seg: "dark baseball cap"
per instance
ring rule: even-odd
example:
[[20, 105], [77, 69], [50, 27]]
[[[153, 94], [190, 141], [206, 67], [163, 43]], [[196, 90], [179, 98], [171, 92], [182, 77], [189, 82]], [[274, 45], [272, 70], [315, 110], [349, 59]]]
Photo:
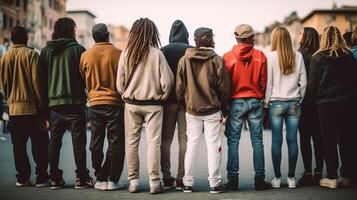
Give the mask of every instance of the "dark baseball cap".
[[102, 23], [98, 23], [100, 24], [96, 24], [92, 29], [92, 33], [93, 37], [104, 37], [108, 35], [109, 33], [106, 25]]
[[194, 33], [194, 37], [197, 38], [199, 38], [205, 36], [212, 37], [214, 36], [213, 33], [212, 29], [204, 27], [199, 27], [201, 28], [196, 29]]

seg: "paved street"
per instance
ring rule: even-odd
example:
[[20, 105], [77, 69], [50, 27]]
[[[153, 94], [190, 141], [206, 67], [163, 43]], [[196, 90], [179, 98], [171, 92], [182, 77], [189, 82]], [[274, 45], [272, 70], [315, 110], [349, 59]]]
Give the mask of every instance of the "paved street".
[[[291, 189], [284, 188], [280, 189], [258, 192], [254, 191], [253, 184], [253, 174], [252, 151], [248, 132], [244, 131], [242, 135], [240, 150], [241, 165], [240, 184], [240, 191], [236, 192], [229, 192], [222, 194], [208, 194], [207, 168], [206, 149], [203, 136], [202, 139], [200, 151], [196, 166], [195, 178], [194, 193], [190, 194], [185, 194], [181, 192], [171, 191], [164, 194], [154, 195], [149, 194], [148, 178], [146, 174], [146, 141], [144, 132], [141, 142], [143, 144], [140, 146], [141, 164], [140, 168], [141, 178], [141, 186], [142, 192], [135, 194], [131, 194], [125, 190], [113, 191], [99, 191], [92, 189], [87, 189], [77, 190], [73, 188], [75, 176], [74, 171], [75, 167], [73, 158], [70, 134], [65, 134], [61, 156], [61, 167], [64, 171], [64, 178], [67, 186], [63, 189], [55, 191], [45, 188], [40, 189], [35, 187], [19, 188], [15, 188], [15, 172], [12, 151], [11, 140], [8, 133], [5, 136], [7, 141], [0, 141], [0, 200], [21, 200], [25, 199], [44, 200], [49, 199], [53, 200], [74, 199], [98, 199], [102, 200], [117, 199], [216, 199], [234, 200], [271, 199], [277, 200], [282, 199], [296, 200], [294, 199], [325, 199], [332, 199], [357, 200], [357, 189], [345, 189], [331, 190], [318, 187], [310, 187]], [[266, 179], [270, 181], [273, 176], [273, 172], [270, 154], [270, 131], [264, 131], [264, 138], [266, 161]], [[177, 170], [177, 157], [178, 149], [177, 138], [175, 138], [172, 148], [172, 168]], [[286, 179], [287, 169], [287, 152], [286, 143], [284, 143], [282, 168], [283, 178]], [[222, 164], [222, 173], [225, 180], [226, 177], [225, 169], [227, 158], [226, 154], [227, 150], [225, 137], [223, 141], [224, 150]], [[299, 155], [296, 177], [299, 178], [303, 170], [301, 156]], [[128, 184], [126, 167], [121, 177], [124, 184]], [[93, 174], [89, 157], [90, 154], [88, 150], [87, 158], [88, 166]], [[173, 176], [177, 171], [173, 170]], [[88, 131], [88, 141], [90, 136]], [[33, 181], [36, 178], [32, 176]], [[30, 156], [32, 164], [33, 162]]]

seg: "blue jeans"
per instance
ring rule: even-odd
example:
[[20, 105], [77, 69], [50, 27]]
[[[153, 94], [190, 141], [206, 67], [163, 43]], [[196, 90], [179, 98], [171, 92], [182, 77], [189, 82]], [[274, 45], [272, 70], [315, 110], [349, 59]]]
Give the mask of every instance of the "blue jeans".
[[230, 109], [227, 122], [226, 127], [225, 135], [227, 136], [228, 152], [228, 160], [227, 167], [228, 177], [239, 176], [239, 142], [244, 121], [247, 120], [249, 125], [251, 141], [253, 148], [253, 158], [255, 174], [255, 177], [260, 177], [264, 178], [265, 176], [264, 150], [263, 143], [263, 115], [262, 104], [259, 100], [253, 98], [245, 99], [236, 99], [231, 102]]
[[282, 134], [283, 130], [283, 123], [285, 120], [286, 130], [286, 140], [288, 147], [288, 160], [289, 166], [288, 177], [295, 177], [295, 172], [298, 154], [297, 134], [299, 119], [301, 114], [301, 110], [300, 103], [296, 101], [273, 101], [269, 103], [269, 114], [271, 126], [272, 134], [272, 144], [271, 149], [273, 166], [275, 175], [275, 177], [280, 178], [281, 176], [281, 172], [280, 168], [281, 162], [281, 151], [283, 136]]

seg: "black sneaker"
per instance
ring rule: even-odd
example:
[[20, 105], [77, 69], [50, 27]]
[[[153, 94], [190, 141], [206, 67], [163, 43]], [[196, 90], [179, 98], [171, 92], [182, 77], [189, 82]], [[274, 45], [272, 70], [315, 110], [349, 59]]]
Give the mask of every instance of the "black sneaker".
[[298, 184], [300, 186], [309, 186], [314, 185], [314, 178], [312, 174], [313, 173], [303, 173], [302, 177], [299, 179]]
[[228, 177], [228, 181], [225, 185], [225, 188], [230, 191], [237, 191], [239, 187], [239, 177], [237, 176], [233, 176], [235, 177]]
[[210, 187], [210, 193], [215, 194], [219, 193], [223, 193], [227, 191], [224, 185], [222, 184], [216, 187]]
[[167, 190], [174, 188], [175, 188], [175, 178], [172, 177], [168, 179], [163, 179], [164, 184], [164, 188]]
[[57, 180], [52, 180], [51, 182], [51, 186], [50, 188], [54, 190], [62, 188], [65, 184], [64, 180], [63, 179], [62, 177], [61, 179]]
[[313, 185], [319, 185], [319, 183], [322, 178], [322, 172], [314, 172], [313, 181]]
[[32, 186], [32, 184], [30, 180], [24, 181], [18, 181], [20, 180], [16, 181], [16, 186], [19, 187], [23, 187]]
[[262, 177], [255, 177], [255, 190], [258, 191], [267, 190], [272, 188], [270, 183], [265, 182], [264, 178]]
[[84, 179], [80, 178], [77, 178], [75, 184], [75, 188], [77, 189], [92, 188], [94, 186], [93, 181], [91, 177], [88, 177]]
[[35, 187], [39, 187], [37, 188], [43, 187], [47, 187], [51, 185], [50, 180], [51, 179], [43, 179], [37, 178], [35, 183]]
[[182, 191], [185, 193], [192, 193], [192, 186], [184, 186]]

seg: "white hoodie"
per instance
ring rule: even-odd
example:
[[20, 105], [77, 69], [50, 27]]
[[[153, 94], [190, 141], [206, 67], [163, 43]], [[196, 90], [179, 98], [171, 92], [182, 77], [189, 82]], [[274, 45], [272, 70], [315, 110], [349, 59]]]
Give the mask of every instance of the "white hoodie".
[[283, 75], [280, 70], [277, 52], [274, 51], [267, 54], [267, 67], [268, 71], [267, 86], [265, 98], [264, 103], [264, 107], [268, 107], [268, 103], [272, 101], [285, 101], [296, 100], [301, 103], [305, 94], [307, 82], [306, 71], [302, 55], [300, 52], [295, 51], [295, 61], [296, 65], [293, 73], [287, 75]]

